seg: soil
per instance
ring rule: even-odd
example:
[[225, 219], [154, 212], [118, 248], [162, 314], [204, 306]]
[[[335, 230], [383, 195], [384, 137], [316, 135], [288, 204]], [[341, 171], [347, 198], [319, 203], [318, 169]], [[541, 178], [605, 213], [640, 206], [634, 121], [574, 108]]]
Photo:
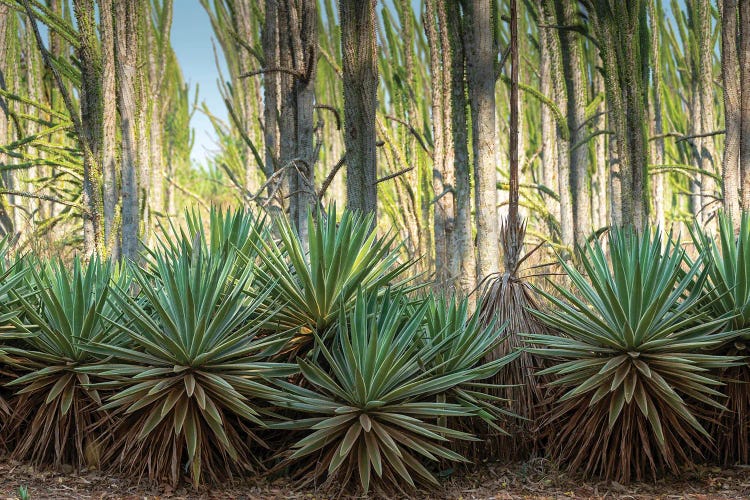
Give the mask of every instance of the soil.
[[[539, 460], [526, 463], [507, 465], [488, 464], [469, 471], [460, 471], [445, 479], [437, 491], [412, 495], [413, 499], [556, 499], [560, 498], [683, 499], [727, 499], [750, 498], [750, 467], [719, 468], [715, 467], [703, 467], [689, 471], [676, 478], [623, 485], [613, 482], [585, 481], [575, 476], [559, 472], [546, 461]], [[174, 488], [102, 473], [94, 470], [76, 471], [64, 466], [58, 470], [34, 468], [26, 464], [0, 458], [0, 498], [18, 499], [20, 487], [26, 487], [29, 499], [207, 499], [302, 499], [347, 498], [309, 489], [298, 489], [287, 480], [268, 481], [262, 478], [215, 487], [194, 488], [188, 487]]]

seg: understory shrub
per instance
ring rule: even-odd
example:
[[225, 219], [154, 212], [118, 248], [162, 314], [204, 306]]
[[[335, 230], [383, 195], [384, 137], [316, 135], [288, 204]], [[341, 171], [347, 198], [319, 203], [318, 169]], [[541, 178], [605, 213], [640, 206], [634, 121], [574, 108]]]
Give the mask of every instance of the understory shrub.
[[708, 428], [716, 443], [705, 450], [723, 464], [750, 463], [750, 366], [747, 361], [750, 321], [750, 214], [743, 212], [736, 235], [732, 220], [723, 215], [719, 216], [718, 237], [705, 233], [699, 228], [693, 228], [692, 235], [697, 248], [701, 250], [707, 275], [704, 300], [709, 317], [719, 320], [726, 319], [726, 330], [737, 332], [737, 336], [731, 341], [722, 344], [714, 353], [729, 356], [743, 356], [743, 361], [735, 366], [723, 367], [718, 371], [719, 378], [724, 384], [721, 390], [726, 397], [723, 408], [711, 408], [712, 417]]
[[609, 258], [598, 241], [585, 248], [580, 260], [587, 277], [565, 262], [561, 262], [573, 288], [556, 285], [557, 295], [542, 292], [554, 307], [548, 312], [536, 312], [537, 316], [562, 335], [528, 335], [529, 340], [539, 345], [532, 352], [551, 359], [554, 364], [540, 373], [551, 376], [555, 399], [547, 421], [550, 442], [548, 451], [554, 459], [588, 475], [599, 475], [622, 482], [654, 476], [663, 469], [676, 473], [710, 444], [711, 437], [701, 421], [703, 407], [723, 409], [716, 370], [735, 366], [740, 358], [713, 354], [708, 352], [730, 339], [734, 333], [724, 331], [725, 319], [710, 319], [697, 305], [701, 300], [706, 277], [699, 260], [683, 271], [684, 251], [671, 237], [663, 244], [661, 235], [624, 229], [611, 231], [609, 238]]
[[[624, 482], [680, 470], [707, 455], [729, 463], [748, 460], [749, 368], [743, 355], [750, 315], [750, 216], [743, 217], [738, 239], [725, 219], [716, 242], [696, 229], [693, 234], [700, 255], [691, 261], [677, 241], [647, 232], [613, 230], [606, 245], [594, 241], [582, 250], [579, 270], [562, 260], [567, 279], [547, 294], [543, 310], [529, 297], [509, 303], [506, 292], [531, 294], [530, 287], [497, 285], [477, 315], [466, 298], [425, 293], [409, 273], [413, 262], [401, 262], [393, 236], [376, 237], [372, 216], [333, 211], [310, 218], [308, 235], [302, 241], [286, 219], [266, 219], [248, 211], [211, 211], [207, 220], [191, 212], [184, 227], [171, 226], [138, 266], [75, 259], [70, 266], [31, 257], [9, 259], [0, 241], [0, 442], [15, 458], [41, 465], [95, 467], [159, 481], [216, 484], [234, 477], [284, 471], [303, 483], [362, 493], [376, 490], [385, 494], [439, 486], [441, 475], [486, 453], [485, 434], [501, 435], [511, 428], [527, 433], [499, 443], [542, 443], [550, 459], [585, 474]], [[532, 376], [528, 366], [545, 367], [531, 386], [545, 393], [541, 436], [534, 425], [518, 425], [533, 414], [517, 386], [497, 382]], [[515, 448], [495, 456], [519, 456]], [[508, 323], [518, 335], [508, 342]]]
[[[280, 429], [304, 430], [308, 433], [293, 445], [293, 450], [287, 459], [293, 469], [308, 483], [325, 478], [327, 484], [338, 481], [344, 488], [352, 483], [366, 493], [372, 483], [385, 492], [391, 492], [402, 485], [439, 484], [426, 463], [440, 460], [463, 461], [463, 457], [446, 446], [452, 440], [473, 440], [472, 435], [447, 426], [447, 419], [475, 416], [484, 410], [481, 401], [469, 392], [470, 384], [490, 376], [511, 360], [510, 356], [491, 365], [478, 365], [471, 361], [485, 353], [488, 345], [482, 338], [468, 339], [463, 330], [449, 331], [441, 329], [432, 337], [425, 331], [424, 317], [431, 303], [427, 302], [416, 308], [410, 307], [403, 293], [387, 293], [379, 298], [377, 294], [358, 294], [350, 319], [341, 309], [336, 335], [330, 347], [315, 334], [321, 360], [297, 359], [305, 380], [311, 385], [310, 389], [282, 381], [278, 382], [285, 393], [278, 405], [309, 417], [273, 425]], [[468, 352], [456, 352], [461, 346], [468, 347]]]
[[42, 266], [40, 270], [30, 267], [31, 290], [14, 293], [21, 314], [12, 320], [14, 331], [5, 335], [5, 339], [17, 339], [17, 346], [7, 346], [8, 361], [20, 376], [6, 385], [16, 392], [8, 431], [15, 444], [13, 454], [15, 458], [38, 463], [69, 464], [79, 467], [100, 464], [101, 449], [111, 440], [111, 420], [103, 409], [100, 392], [91, 386], [91, 379], [85, 370], [100, 360], [87, 349], [93, 343], [105, 343], [113, 347], [122, 345], [124, 338], [111, 328], [120, 315], [108, 301], [109, 285], [115, 272], [112, 265], [95, 259], [84, 267], [79, 259], [74, 259], [71, 272], [59, 261]]
[[231, 277], [237, 255], [234, 249], [206, 254], [185, 248], [177, 255], [168, 253], [155, 255], [151, 272], [133, 269], [133, 278], [140, 290], [140, 297], [134, 298], [129, 290], [116, 286], [112, 296], [126, 318], [113, 326], [118, 333], [128, 337], [127, 347], [98, 342], [90, 349], [109, 360], [91, 369], [95, 373], [110, 380], [101, 385], [115, 392], [102, 408], [112, 412], [117, 421], [115, 443], [107, 457], [117, 468], [137, 475], [146, 470], [149, 477], [178, 483], [184, 467], [194, 483], [201, 483], [203, 474], [215, 483], [238, 472], [253, 471], [255, 447], [265, 445], [257, 436], [257, 429], [264, 426], [262, 411], [269, 393], [268, 379], [288, 376], [298, 371], [295, 364], [265, 363], [269, 352], [276, 351], [279, 338], [258, 336], [259, 322], [251, 321], [257, 307], [267, 296], [268, 291], [251, 301], [244, 292], [253, 272], [252, 266], [246, 266], [241, 274]]

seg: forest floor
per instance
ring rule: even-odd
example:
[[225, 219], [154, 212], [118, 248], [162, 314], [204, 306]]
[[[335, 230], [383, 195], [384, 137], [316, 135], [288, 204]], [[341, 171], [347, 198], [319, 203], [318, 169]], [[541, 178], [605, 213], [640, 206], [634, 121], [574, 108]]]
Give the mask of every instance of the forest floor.
[[[440, 489], [434, 492], [410, 497], [417, 499], [548, 499], [567, 498], [690, 499], [697, 500], [750, 498], [750, 467], [726, 468], [705, 467], [686, 473], [680, 478], [654, 482], [634, 483], [626, 486], [611, 482], [586, 481], [557, 471], [546, 462], [539, 461], [508, 466], [486, 465], [445, 480]], [[29, 499], [201, 499], [313, 499], [336, 498], [320, 491], [297, 489], [286, 480], [267, 481], [261, 480], [252, 483], [234, 484], [211, 489], [173, 488], [163, 485], [149, 485], [95, 471], [78, 472], [70, 471], [38, 470], [25, 464], [0, 458], [0, 499], [17, 499], [20, 486], [26, 486]]]

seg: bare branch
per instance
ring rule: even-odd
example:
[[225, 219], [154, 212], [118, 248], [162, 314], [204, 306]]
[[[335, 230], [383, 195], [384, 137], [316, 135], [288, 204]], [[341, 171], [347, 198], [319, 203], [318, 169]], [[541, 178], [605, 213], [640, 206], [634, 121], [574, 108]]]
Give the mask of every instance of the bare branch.
[[313, 107], [316, 109], [322, 109], [327, 110], [333, 113], [335, 117], [336, 123], [336, 129], [341, 131], [341, 122], [340, 115], [338, 111], [334, 106], [322, 104], [317, 104]]
[[402, 119], [392, 115], [385, 115], [386, 118], [401, 124], [408, 128], [409, 132], [416, 137], [420, 145], [425, 152], [432, 158], [432, 152], [427, 146], [424, 141], [422, 137], [411, 124]]
[[272, 67], [270, 68], [264, 68], [240, 74], [238, 78], [246, 78], [264, 74], [268, 73], [277, 72], [289, 74], [297, 78], [302, 79], [305, 75], [302, 73], [293, 69], [281, 67]]
[[323, 200], [322, 199], [326, 191], [332, 182], [334, 178], [337, 173], [345, 163], [346, 154], [344, 154], [340, 159], [334, 166], [330, 172], [324, 180], [319, 191], [317, 195], [319, 200]]
[[715, 131], [698, 134], [695, 134], [687, 136], [682, 136], [674, 142], [678, 143], [684, 141], [688, 141], [695, 138], [709, 137], [723, 134], [725, 133], [725, 129]]
[[87, 209], [81, 205], [76, 203], [46, 195], [32, 193], [24, 191], [5, 189], [0, 189], [0, 194], [18, 196], [48, 201], [59, 204], [79, 209], [83, 212], [87, 212]]
[[414, 167], [413, 166], [398, 171], [394, 173], [388, 175], [376, 180], [375, 184], [378, 184], [385, 181], [392, 179], [408, 172], [414, 169]]

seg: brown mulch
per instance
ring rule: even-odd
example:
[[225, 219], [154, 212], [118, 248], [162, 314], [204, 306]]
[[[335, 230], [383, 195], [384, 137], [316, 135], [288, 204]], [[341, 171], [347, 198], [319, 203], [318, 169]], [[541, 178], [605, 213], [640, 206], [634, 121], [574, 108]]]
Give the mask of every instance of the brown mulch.
[[[686, 499], [700, 500], [750, 498], [750, 467], [727, 468], [705, 467], [685, 472], [681, 478], [621, 485], [613, 482], [584, 481], [574, 476], [558, 472], [546, 461], [538, 460], [526, 463], [507, 465], [490, 464], [471, 471], [461, 471], [446, 479], [437, 491], [414, 495], [414, 499], [555, 499], [559, 498]], [[0, 498], [17, 499], [20, 486], [26, 486], [30, 500], [45, 499], [233, 499], [316, 499], [333, 498], [324, 492], [297, 489], [287, 480], [268, 481], [263, 478], [221, 486], [196, 489], [189, 487], [174, 488], [164, 485], [153, 485], [95, 471], [76, 472], [64, 467], [60, 470], [40, 470], [25, 464], [0, 458]]]

